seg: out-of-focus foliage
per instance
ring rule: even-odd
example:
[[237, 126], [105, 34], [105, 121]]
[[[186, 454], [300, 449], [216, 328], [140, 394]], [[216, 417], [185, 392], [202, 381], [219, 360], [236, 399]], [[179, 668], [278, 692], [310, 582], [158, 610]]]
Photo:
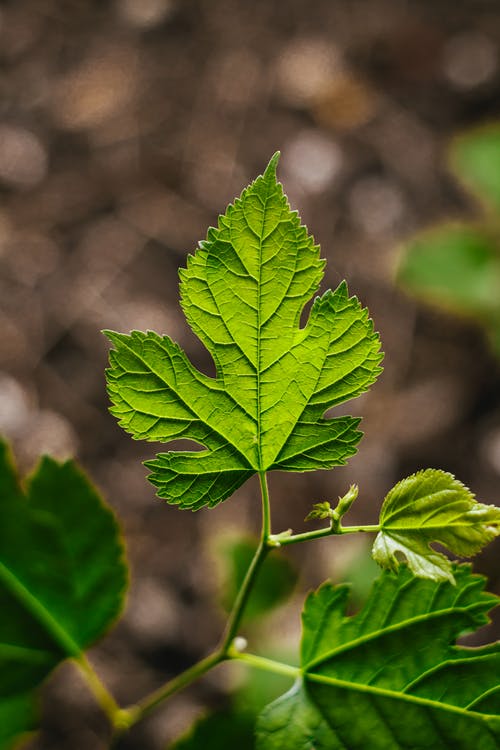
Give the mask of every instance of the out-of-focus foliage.
[[[245, 612], [245, 620], [252, 620], [267, 613], [284, 602], [292, 592], [297, 581], [298, 574], [290, 560], [285, 554], [275, 550], [264, 562], [251, 593]], [[242, 585], [244, 578], [258, 545], [258, 541], [250, 537], [224, 537], [218, 543], [218, 550], [225, 576], [222, 597], [222, 603], [225, 609], [229, 610], [234, 603], [236, 596]]]
[[1, 698], [0, 703], [0, 750], [11, 750], [15, 742], [14, 747], [19, 747], [17, 743], [21, 742], [24, 736], [36, 728], [38, 724], [36, 712], [34, 706], [34, 700], [32, 695], [28, 693], [24, 693], [10, 698]]
[[172, 746], [169, 746], [169, 750], [223, 750], [233, 748], [240, 750], [253, 750], [255, 746], [254, 739], [254, 732], [255, 716], [251, 713], [247, 713], [228, 710], [209, 715], [199, 720], [187, 734]]
[[500, 212], [500, 122], [472, 130], [456, 138], [452, 143], [450, 149], [450, 165], [457, 178], [472, 191], [472, 193], [486, 205]]
[[398, 271], [398, 281], [408, 290], [425, 300], [442, 306], [456, 313], [476, 319], [483, 327], [495, 352], [500, 356], [500, 124], [470, 131], [452, 142], [449, 154], [450, 165], [455, 177], [473, 194], [485, 211], [480, 221], [472, 223], [443, 223], [408, 241], [404, 247]]
[[70, 461], [62, 464], [44, 457], [27, 482], [26, 490], [22, 489], [5, 443], [0, 442], [0, 667], [0, 718], [5, 714], [0, 731], [0, 742], [9, 739], [17, 733], [33, 728], [30, 694], [55, 667], [67, 658], [80, 659], [84, 651], [108, 630], [122, 609], [127, 582], [127, 572], [121, 535], [115, 518], [84, 474]]

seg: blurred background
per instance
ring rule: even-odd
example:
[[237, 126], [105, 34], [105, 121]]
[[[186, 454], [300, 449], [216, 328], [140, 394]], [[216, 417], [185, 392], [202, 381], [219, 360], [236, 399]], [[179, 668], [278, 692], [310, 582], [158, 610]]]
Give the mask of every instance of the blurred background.
[[[483, 207], [448, 171], [448, 142], [458, 132], [500, 117], [500, 12], [497, 1], [335, 0], [273, 2], [269, 0], [15, 0], [0, 2], [0, 429], [12, 442], [22, 471], [29, 470], [43, 451], [61, 458], [76, 455], [122, 519], [132, 566], [132, 586], [124, 621], [92, 652], [91, 659], [120, 701], [130, 703], [209, 651], [222, 628], [221, 559], [229, 557], [236, 567], [234, 535], [260, 529], [260, 503], [257, 483], [252, 480], [224, 505], [192, 515], [159, 502], [140, 462], [154, 455], [155, 446], [132, 441], [108, 414], [104, 378], [108, 347], [100, 329], [151, 329], [176, 338], [199, 368], [210, 371], [209, 356], [186, 326], [179, 306], [177, 270], [229, 202], [262, 170], [275, 150], [282, 150], [279, 175], [292, 203], [316, 238], [328, 263], [323, 290], [346, 278], [350, 288], [370, 310], [386, 354], [384, 373], [369, 394], [348, 405], [347, 412], [363, 416], [364, 441], [349, 465], [327, 473], [272, 476], [273, 530], [302, 530], [313, 501], [334, 500], [356, 481], [361, 494], [348, 519], [354, 523], [375, 523], [383, 496], [394, 483], [415, 470], [431, 466], [454, 472], [484, 502], [500, 502], [500, 361], [482, 327], [465, 316], [424, 304], [395, 283], [404, 245], [418, 232], [444, 221], [480, 223]], [[364, 537], [301, 544], [286, 555], [300, 574], [286, 606], [264, 619], [253, 642], [291, 651], [299, 633], [299, 614], [304, 592], [328, 578], [354, 580], [354, 597], [361, 602], [373, 575]], [[86, 750], [104, 747], [105, 727], [84, 686], [69, 667], [62, 668], [45, 689], [43, 734], [29, 747], [38, 750]], [[206, 709], [227, 706], [227, 693], [245, 684], [239, 671], [222, 668], [135, 729], [119, 748], [163, 749]], [[498, 546], [493, 545], [477, 560], [476, 569], [489, 575], [491, 588], [499, 590]]]

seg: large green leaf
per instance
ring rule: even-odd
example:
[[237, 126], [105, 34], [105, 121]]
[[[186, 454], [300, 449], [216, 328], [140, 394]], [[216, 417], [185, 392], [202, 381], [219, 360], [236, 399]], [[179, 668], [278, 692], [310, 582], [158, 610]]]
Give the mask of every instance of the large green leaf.
[[233, 750], [237, 748], [241, 750], [254, 750], [254, 731], [255, 717], [253, 713], [233, 710], [226, 710], [203, 717], [193, 726], [187, 734], [169, 746], [169, 750]]
[[367, 313], [355, 297], [349, 298], [345, 283], [315, 299], [305, 328], [299, 326], [302, 309], [319, 287], [324, 265], [317, 246], [290, 207], [276, 176], [277, 154], [266, 169], [226, 211], [181, 272], [181, 301], [188, 323], [210, 352], [216, 365], [216, 379], [205, 376], [194, 368], [182, 350], [167, 336], [137, 332], [128, 335], [106, 332], [115, 348], [111, 351], [108, 387], [114, 416], [137, 439], [167, 442], [180, 438], [196, 441], [204, 450], [163, 452], [147, 463], [159, 496], [181, 507], [195, 509], [222, 501], [255, 472], [272, 469], [304, 471], [341, 465], [354, 453], [361, 434], [356, 428], [360, 420], [350, 417], [322, 418], [328, 408], [364, 393], [380, 373], [380, 342]]
[[64, 658], [76, 658], [110, 627], [122, 608], [127, 581], [127, 573], [122, 542], [116, 520], [82, 472], [71, 461], [60, 464], [48, 458], [42, 460], [23, 491], [19, 484], [5, 444], [0, 441], [0, 612], [0, 701], [34, 688]]
[[35, 709], [32, 695], [28, 693], [15, 696], [11, 698], [3, 698], [0, 702], [0, 750], [12, 750], [13, 747], [18, 747], [20, 742], [31, 732], [37, 727], [37, 715]]
[[404, 555], [411, 570], [417, 575], [438, 580], [453, 580], [451, 563], [443, 554], [431, 548], [429, 544], [436, 541], [460, 557], [469, 557], [477, 553], [500, 533], [500, 508], [476, 502], [470, 490], [448, 473], [440, 470], [428, 469], [412, 475], [397, 483], [386, 496], [380, 514], [380, 531], [375, 540], [372, 557], [382, 566], [395, 570], [399, 564], [397, 554]]
[[346, 617], [348, 588], [327, 583], [308, 597], [303, 614], [302, 677], [291, 690], [264, 710], [257, 724], [257, 750], [410, 750], [471, 750], [497, 750], [500, 742], [500, 687], [498, 677], [500, 665], [500, 643], [475, 649], [455, 645], [455, 638], [488, 622], [487, 613], [497, 602], [497, 598], [483, 591], [484, 579], [471, 573], [467, 565], [455, 568], [456, 585], [417, 578], [405, 567], [396, 575], [386, 572], [376, 581], [365, 607], [356, 616]]

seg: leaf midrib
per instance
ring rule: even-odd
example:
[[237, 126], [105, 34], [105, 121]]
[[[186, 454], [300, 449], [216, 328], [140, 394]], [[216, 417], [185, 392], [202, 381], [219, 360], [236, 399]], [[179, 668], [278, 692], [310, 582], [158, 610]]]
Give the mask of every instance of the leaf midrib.
[[9, 569], [4, 563], [0, 561], [0, 579], [8, 589], [15, 597], [48, 633], [68, 657], [77, 658], [81, 656], [82, 650], [67, 631], [62, 627], [52, 614], [42, 603], [25, 585], [14, 572]]
[[483, 531], [486, 524], [486, 528], [490, 527], [493, 529], [500, 526], [500, 521], [490, 521], [492, 522], [484, 521], [475, 521], [471, 523], [462, 522], [460, 523], [453, 523], [444, 522], [437, 525], [429, 525], [422, 523], [419, 525], [397, 526], [387, 525], [384, 523], [380, 524], [380, 531], [388, 533], [391, 532], [398, 532], [402, 533], [425, 530], [426, 531], [434, 531], [446, 529], [451, 527], [456, 528], [469, 528], [480, 527]]
[[396, 632], [420, 623], [460, 613], [465, 614], [479, 610], [484, 610], [485, 606], [483, 601], [468, 606], [447, 608], [432, 612], [427, 612], [405, 620], [389, 625], [345, 643], [330, 651], [323, 654], [307, 664], [306, 669], [307, 670], [317, 667], [341, 654], [354, 649], [364, 644], [385, 636], [391, 633]]
[[465, 709], [461, 707], [406, 693], [392, 690], [362, 683], [357, 683], [328, 676], [304, 671], [303, 676], [304, 680], [316, 683], [339, 687], [350, 691], [361, 692], [411, 703], [433, 708], [452, 712], [468, 718], [474, 718], [483, 722], [496, 741], [498, 738], [489, 725], [489, 720], [499, 721], [498, 715], [482, 713]]

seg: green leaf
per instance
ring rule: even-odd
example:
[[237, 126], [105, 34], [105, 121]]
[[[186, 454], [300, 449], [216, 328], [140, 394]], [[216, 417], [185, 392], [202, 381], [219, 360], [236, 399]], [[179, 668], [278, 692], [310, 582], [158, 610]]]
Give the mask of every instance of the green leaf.
[[318, 519], [325, 519], [329, 518], [333, 524], [338, 524], [340, 520], [348, 511], [355, 500], [357, 499], [359, 491], [357, 485], [351, 485], [347, 493], [343, 496], [339, 497], [336, 507], [332, 508], [329, 502], [320, 502], [313, 505], [313, 510], [309, 513], [305, 519], [306, 521]]
[[488, 620], [487, 613], [497, 602], [497, 598], [483, 591], [484, 579], [471, 573], [467, 565], [455, 568], [456, 585], [417, 578], [406, 568], [401, 568], [397, 576], [387, 571], [376, 581], [365, 607], [353, 617], [346, 617], [348, 587], [325, 584], [308, 597], [303, 614], [302, 677], [290, 691], [264, 710], [257, 724], [257, 750], [352, 750], [366, 748], [373, 750], [428, 750], [433, 747], [442, 750], [496, 750], [500, 741], [500, 689], [498, 678], [500, 663], [500, 643], [475, 649], [455, 645], [456, 638], [485, 624]]
[[345, 417], [324, 419], [325, 411], [366, 391], [380, 373], [380, 342], [367, 313], [355, 297], [349, 298], [345, 283], [315, 299], [306, 326], [299, 327], [302, 310], [317, 290], [323, 274], [324, 260], [296, 213], [291, 211], [276, 174], [278, 155], [274, 156], [264, 174], [256, 179], [226, 211], [181, 272], [181, 302], [188, 323], [211, 354], [216, 366], [215, 379], [197, 372], [184, 353], [168, 336], [137, 332], [127, 335], [106, 331], [115, 348], [110, 353], [111, 368], [106, 372], [113, 413], [121, 425], [137, 439], [166, 442], [181, 438], [195, 441], [204, 449], [197, 451], [169, 451], [146, 463], [159, 496], [183, 508], [195, 509], [223, 501], [252, 474], [269, 470], [306, 471], [341, 465], [354, 453], [361, 434], [356, 428], [360, 419]]
[[451, 563], [443, 554], [432, 549], [429, 543], [438, 542], [455, 554], [464, 557], [472, 556], [500, 534], [500, 509], [476, 502], [472, 493], [449, 473], [433, 469], [428, 469], [410, 476], [396, 484], [386, 497], [381, 510], [380, 521], [381, 530], [377, 536], [373, 548], [373, 557], [381, 566], [396, 570], [399, 564], [398, 555], [403, 555], [415, 575], [436, 580], [453, 580]]
[[500, 254], [497, 242], [486, 230], [470, 225], [449, 225], [445, 224], [412, 239], [405, 246], [398, 270], [398, 281], [407, 289], [427, 301], [441, 306], [455, 313], [470, 316], [486, 324], [498, 324], [500, 312]]
[[314, 503], [313, 508], [306, 517], [305, 521], [315, 520], [320, 519], [318, 520], [332, 519], [335, 512], [328, 501], [323, 501], [325, 502]]
[[71, 461], [61, 464], [45, 457], [29, 480], [25, 491], [21, 490], [5, 444], [0, 441], [0, 612], [0, 700], [34, 688], [58, 663], [67, 658], [76, 658], [109, 628], [121, 610], [127, 582], [127, 573], [122, 542], [116, 520], [82, 472]]
[[495, 124], [471, 130], [456, 138], [452, 143], [450, 150], [450, 160], [452, 168], [458, 178], [482, 200], [498, 211], [500, 207], [500, 124]]
[[18, 743], [27, 738], [28, 734], [37, 728], [37, 717], [32, 696], [29, 694], [22, 694], [9, 698], [0, 700], [0, 750], [11, 750], [15, 747], [19, 747]]
[[233, 750], [237, 748], [241, 750], [254, 750], [254, 729], [255, 717], [251, 713], [232, 711], [227, 710], [212, 714], [199, 720], [186, 736], [175, 742], [173, 746], [169, 746], [170, 750]]
[[[257, 576], [245, 609], [245, 620], [249, 621], [262, 616], [281, 604], [289, 597], [295, 586], [298, 577], [297, 572], [287, 556], [275, 550], [272, 555], [266, 558]], [[255, 554], [258, 544], [254, 538], [245, 538], [240, 536], [222, 540], [219, 546], [220, 555], [224, 563], [224, 568], [226, 575], [226, 580], [223, 592], [222, 603], [225, 609], [230, 610], [240, 590], [249, 566]]]

